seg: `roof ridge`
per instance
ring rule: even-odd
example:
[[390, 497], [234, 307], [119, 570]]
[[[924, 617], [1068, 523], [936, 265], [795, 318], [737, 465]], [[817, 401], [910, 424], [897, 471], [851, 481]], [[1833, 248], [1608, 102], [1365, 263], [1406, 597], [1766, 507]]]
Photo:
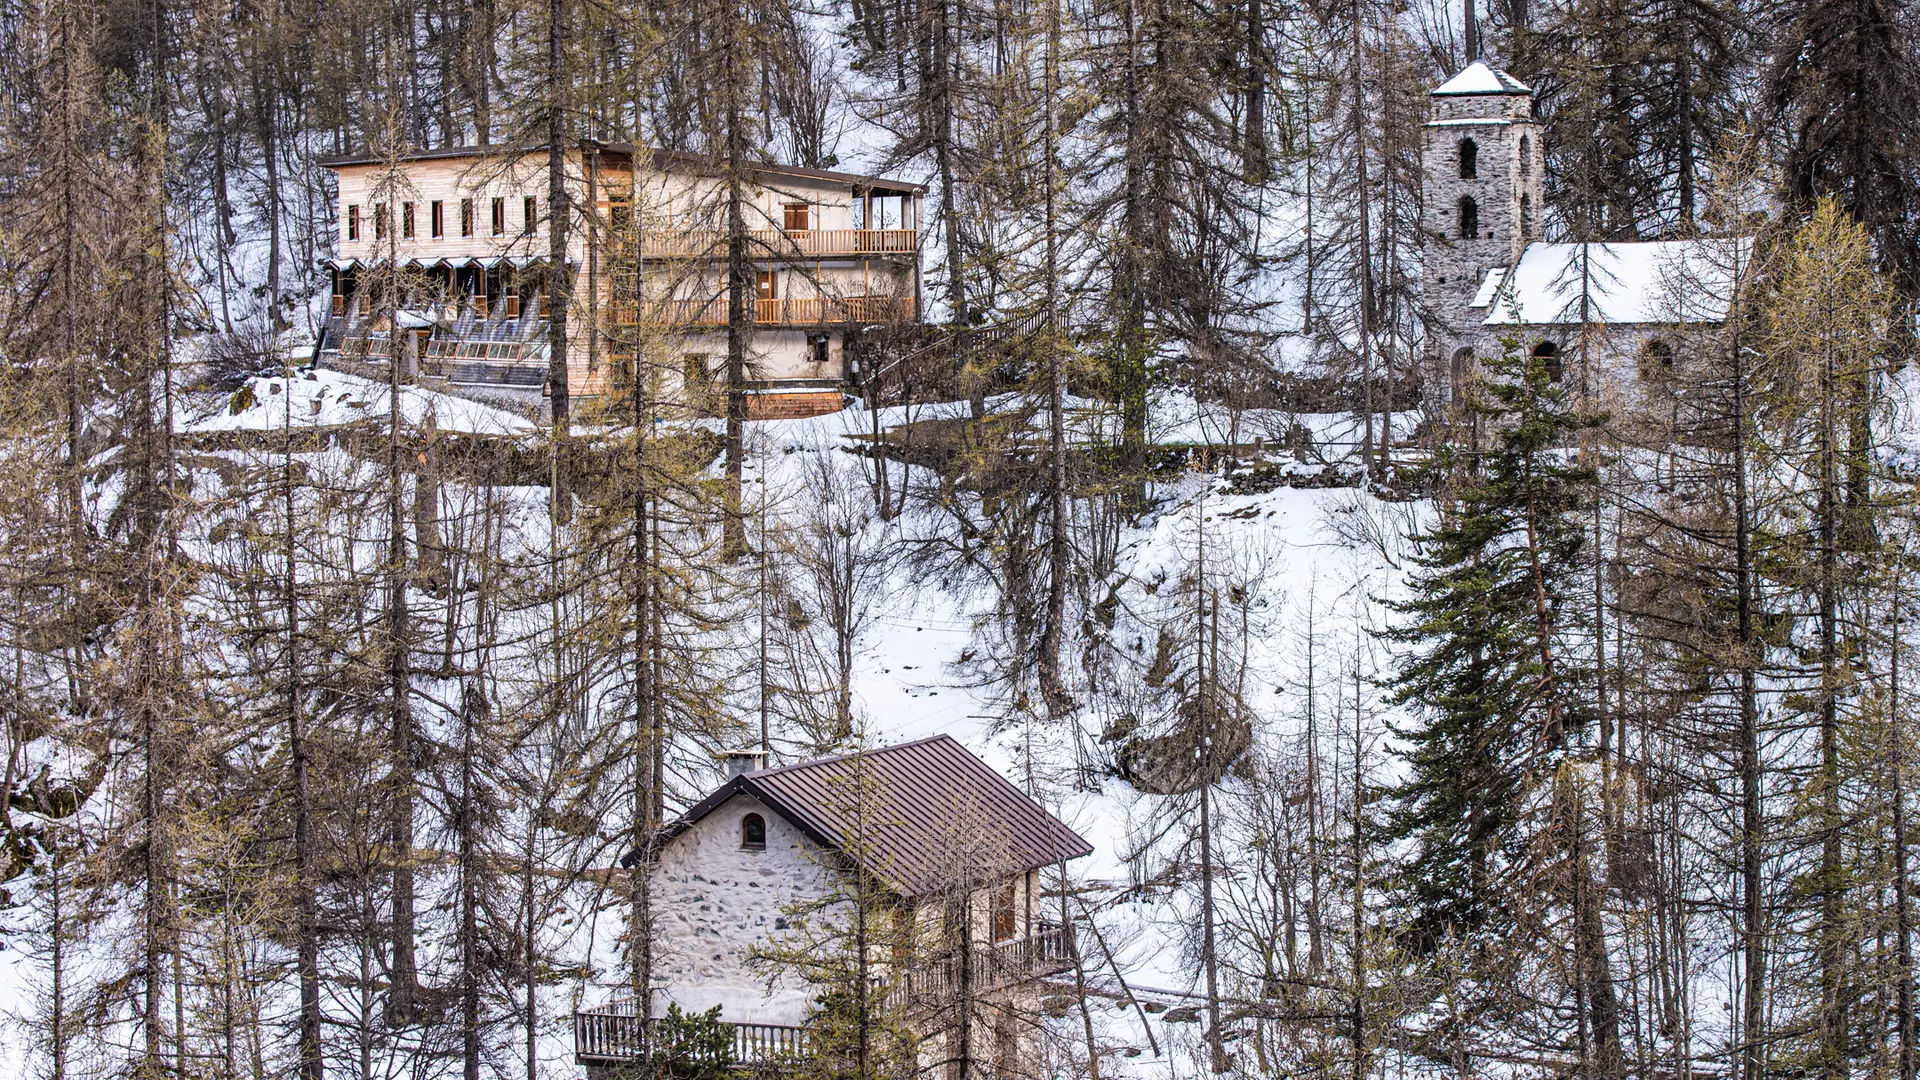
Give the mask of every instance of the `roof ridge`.
[[807, 768], [822, 766], [862, 756], [870, 757], [943, 740], [958, 742], [950, 734], [942, 732], [924, 738], [868, 749], [861, 749], [750, 771], [741, 775], [745, 777], [759, 777], [791, 772]]

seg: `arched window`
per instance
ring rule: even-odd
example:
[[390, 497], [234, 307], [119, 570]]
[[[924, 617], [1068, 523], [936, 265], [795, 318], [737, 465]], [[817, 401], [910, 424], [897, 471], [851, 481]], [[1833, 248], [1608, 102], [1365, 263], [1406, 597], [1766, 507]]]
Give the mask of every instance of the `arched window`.
[[1453, 402], [1463, 402], [1466, 398], [1467, 383], [1474, 369], [1475, 355], [1471, 348], [1461, 348], [1452, 355], [1450, 367], [1450, 397]]
[[1464, 239], [1473, 239], [1478, 236], [1479, 228], [1477, 203], [1471, 196], [1462, 196], [1458, 203], [1458, 236]]
[[1561, 382], [1564, 372], [1564, 364], [1557, 345], [1549, 341], [1543, 341], [1534, 348], [1532, 356], [1541, 361], [1550, 380], [1555, 383]]
[[1523, 177], [1529, 176], [1531, 168], [1530, 139], [1527, 135], [1522, 135], [1518, 143], [1519, 159], [1518, 168], [1519, 174]]
[[1531, 238], [1533, 234], [1533, 213], [1531, 205], [1530, 194], [1522, 192], [1520, 200], [1520, 227], [1522, 240]]
[[1477, 177], [1477, 143], [1471, 138], [1461, 139], [1458, 148], [1458, 165], [1460, 179], [1473, 179]]
[[766, 845], [766, 826], [764, 818], [758, 814], [751, 813], [744, 816], [741, 823], [741, 848], [751, 850], [763, 850]]

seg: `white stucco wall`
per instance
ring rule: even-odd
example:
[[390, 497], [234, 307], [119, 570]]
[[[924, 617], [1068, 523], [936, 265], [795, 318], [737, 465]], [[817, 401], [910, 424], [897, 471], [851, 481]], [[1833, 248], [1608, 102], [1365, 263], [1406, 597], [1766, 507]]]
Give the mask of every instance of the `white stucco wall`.
[[[785, 979], [768, 993], [765, 975], [747, 963], [750, 950], [781, 932], [790, 906], [830, 894], [836, 874], [826, 863], [826, 853], [798, 830], [750, 796], [738, 794], [664, 847], [651, 883], [656, 927], [654, 968], [659, 1010], [670, 1000], [686, 1008], [704, 1009], [720, 1003], [723, 1018], [733, 1022], [801, 1024], [811, 1006], [811, 993], [797, 980]], [[741, 821], [749, 813], [759, 813], [768, 824], [765, 850], [746, 850], [741, 847]]]

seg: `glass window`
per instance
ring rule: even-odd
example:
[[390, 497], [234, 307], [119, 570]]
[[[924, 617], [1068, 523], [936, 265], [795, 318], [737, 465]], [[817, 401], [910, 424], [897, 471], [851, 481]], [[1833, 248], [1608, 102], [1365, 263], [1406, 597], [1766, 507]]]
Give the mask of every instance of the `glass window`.
[[764, 818], [760, 814], [749, 813], [741, 821], [741, 845], [742, 849], [757, 850], [765, 849], [766, 844], [766, 826]]

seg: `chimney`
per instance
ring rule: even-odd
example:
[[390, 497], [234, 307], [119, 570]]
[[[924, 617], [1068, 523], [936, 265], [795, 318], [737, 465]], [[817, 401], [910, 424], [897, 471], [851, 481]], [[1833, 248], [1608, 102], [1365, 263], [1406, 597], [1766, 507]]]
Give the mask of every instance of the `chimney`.
[[724, 753], [722, 757], [724, 771], [727, 779], [731, 780], [748, 772], [766, 768], [768, 763], [766, 752], [757, 750], [737, 750]]

